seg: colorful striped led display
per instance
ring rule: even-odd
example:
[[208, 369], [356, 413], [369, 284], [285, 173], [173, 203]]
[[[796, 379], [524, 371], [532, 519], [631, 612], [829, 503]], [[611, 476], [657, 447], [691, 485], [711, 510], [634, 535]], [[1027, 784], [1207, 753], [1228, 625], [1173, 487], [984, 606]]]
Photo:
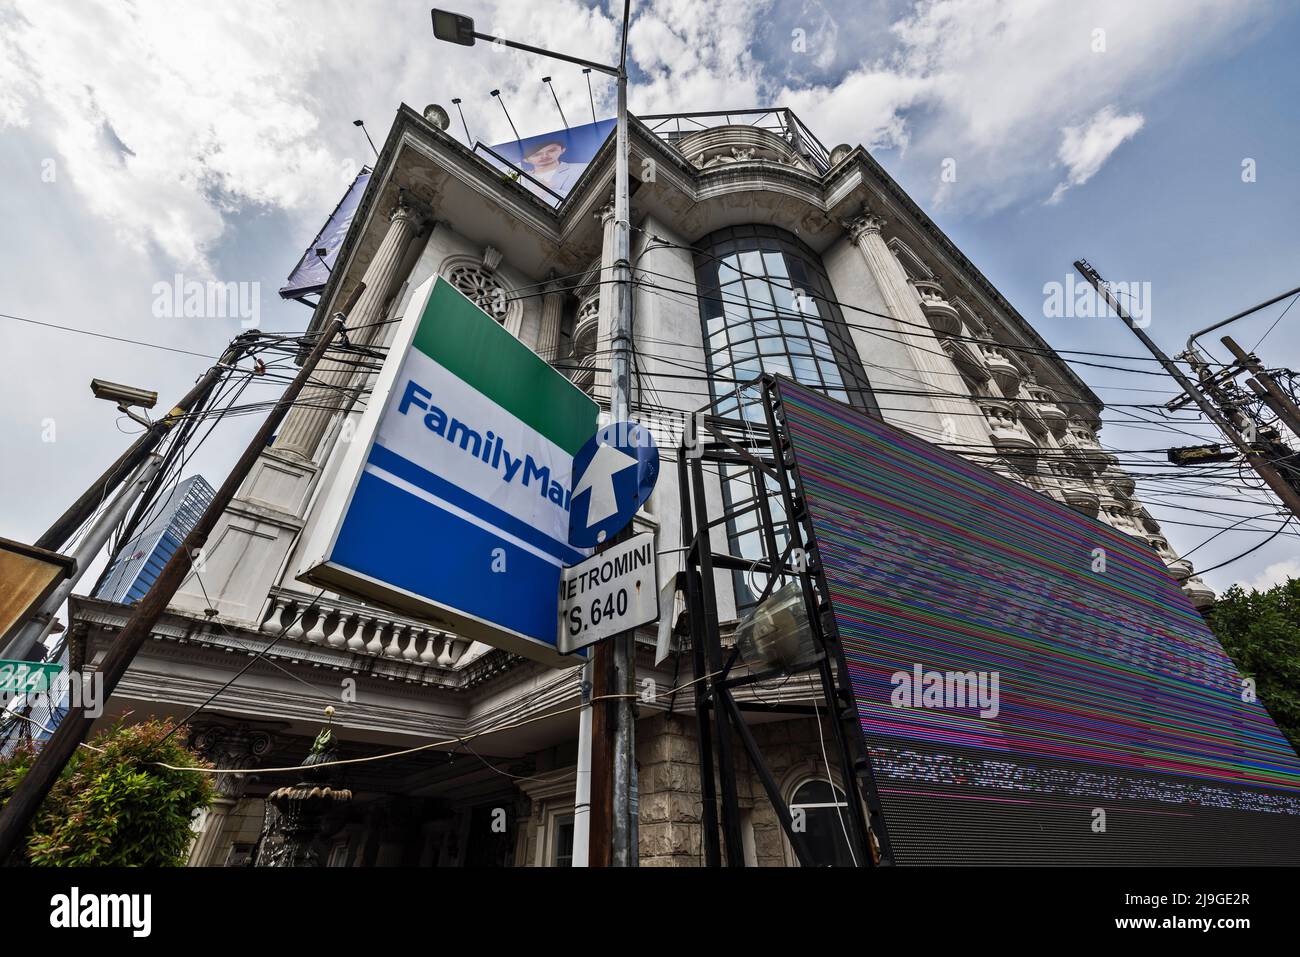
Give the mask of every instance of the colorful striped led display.
[[[1007, 803], [1017, 794], [1062, 820], [1102, 799], [1120, 811], [1193, 815], [1207, 808], [1266, 817], [1295, 837], [1300, 826], [1300, 761], [1258, 701], [1243, 700], [1243, 678], [1148, 545], [1011, 480], [794, 383], [780, 379], [781, 410], [802, 485], [867, 744], [873, 755], [887, 824], [892, 804], [913, 814], [976, 797], [998, 807], [998, 827], [1016, 829]], [[901, 860], [925, 829], [904, 821]], [[1187, 834], [1197, 833], [1193, 821], [1178, 821]], [[1131, 859], [1154, 859], [1139, 846]]]

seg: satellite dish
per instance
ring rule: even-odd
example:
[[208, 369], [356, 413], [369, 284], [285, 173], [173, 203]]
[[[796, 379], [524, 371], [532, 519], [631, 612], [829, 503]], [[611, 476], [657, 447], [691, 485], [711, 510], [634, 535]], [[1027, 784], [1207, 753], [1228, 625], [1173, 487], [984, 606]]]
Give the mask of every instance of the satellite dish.
[[437, 128], [444, 131], [450, 126], [450, 119], [446, 110], [438, 104], [429, 104], [424, 108], [423, 113], [424, 118]]

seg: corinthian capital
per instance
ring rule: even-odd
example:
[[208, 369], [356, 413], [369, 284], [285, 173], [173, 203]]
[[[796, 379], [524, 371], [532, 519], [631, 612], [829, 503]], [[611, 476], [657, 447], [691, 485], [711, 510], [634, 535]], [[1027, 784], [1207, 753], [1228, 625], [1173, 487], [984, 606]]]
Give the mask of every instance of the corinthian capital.
[[429, 203], [419, 198], [406, 188], [400, 187], [397, 202], [392, 210], [389, 217], [390, 222], [407, 221], [413, 224], [417, 230], [421, 230], [434, 221], [434, 209]]
[[843, 227], [847, 231], [852, 242], [856, 243], [860, 241], [863, 236], [874, 233], [878, 235], [887, 221], [864, 205], [860, 213], [842, 223]]

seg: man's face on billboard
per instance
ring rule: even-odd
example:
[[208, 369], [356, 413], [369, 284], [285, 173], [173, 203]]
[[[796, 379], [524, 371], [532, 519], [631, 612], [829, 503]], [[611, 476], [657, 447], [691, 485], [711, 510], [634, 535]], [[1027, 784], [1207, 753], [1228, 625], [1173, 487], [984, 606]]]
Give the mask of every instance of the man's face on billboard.
[[565, 150], [562, 144], [555, 142], [545, 144], [524, 156], [527, 163], [535, 167], [547, 167], [557, 164]]

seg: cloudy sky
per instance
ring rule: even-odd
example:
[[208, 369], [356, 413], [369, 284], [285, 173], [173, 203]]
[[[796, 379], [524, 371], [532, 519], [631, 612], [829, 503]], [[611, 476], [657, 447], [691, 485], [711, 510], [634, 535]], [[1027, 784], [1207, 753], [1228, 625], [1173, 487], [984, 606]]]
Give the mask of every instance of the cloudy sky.
[[[31, 541], [123, 446], [134, 427], [86, 388], [95, 375], [158, 390], [164, 402], [181, 394], [241, 325], [241, 320], [168, 316], [154, 288], [177, 278], [258, 284], [257, 317], [265, 330], [301, 330], [309, 312], [275, 292], [370, 149], [351, 121], [362, 117], [380, 142], [398, 105], [462, 100], [473, 137], [489, 143], [511, 138], [505, 117], [487, 92], [499, 86], [524, 136], [560, 125], [541, 76], [551, 74], [570, 119], [591, 114], [585, 81], [577, 68], [486, 47], [458, 48], [432, 40], [427, 4], [395, 0], [63, 0], [12, 0], [0, 7], [0, 314], [0, 442], [7, 466], [0, 475], [0, 535]], [[1073, 259], [1085, 255], [1110, 279], [1148, 284], [1152, 336], [1176, 352], [1190, 331], [1300, 284], [1297, 236], [1300, 72], [1293, 68], [1300, 12], [1281, 0], [1090, 0], [944, 0], [851, 2], [639, 0], [630, 33], [634, 113], [790, 106], [828, 143], [864, 143], [1055, 347], [1137, 356], [1141, 349], [1117, 320], [1045, 316], [1044, 283], [1067, 281]], [[483, 30], [594, 58], [616, 57], [617, 17], [606, 4], [536, 0], [461, 4]], [[1177, 550], [1185, 553], [1240, 516], [1265, 515], [1207, 543], [1192, 558], [1206, 568], [1260, 543], [1277, 522], [1247, 496], [1187, 498], [1165, 482], [1146, 495]], [[1078, 371], [1110, 403], [1103, 443], [1128, 454], [1194, 442], [1213, 433], [1193, 421], [1169, 428], [1119, 423], [1158, 415], [1118, 404], [1164, 401], [1173, 391], [1162, 376], [1079, 366]], [[1239, 580], [1263, 585], [1300, 572], [1298, 538], [1285, 534], [1207, 578], [1217, 588]], [[255, 424], [242, 418], [215, 432], [193, 463], [217, 485]], [[1300, 309], [1273, 328], [1259, 350], [1269, 365], [1300, 367]], [[1234, 328], [1241, 342], [1252, 347], [1280, 315], [1285, 302]], [[76, 327], [197, 355], [57, 331], [10, 317]], [[612, 114], [612, 89], [601, 79], [593, 90], [600, 117]]]

